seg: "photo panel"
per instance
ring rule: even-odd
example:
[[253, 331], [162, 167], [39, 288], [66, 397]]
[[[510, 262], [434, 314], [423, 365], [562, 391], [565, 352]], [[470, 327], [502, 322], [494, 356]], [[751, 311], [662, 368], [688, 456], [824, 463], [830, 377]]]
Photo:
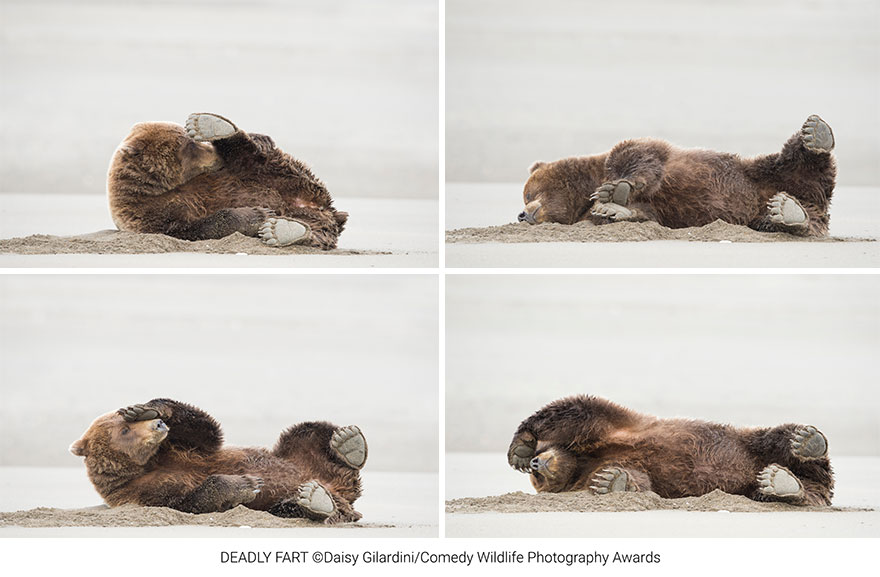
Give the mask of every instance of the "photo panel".
[[319, 2], [232, 2], [222, 1], [109, 3], [89, 0], [72, 3], [41, 0], [3, 3], [0, 114], [5, 136], [0, 144], [0, 267], [436, 267], [439, 263], [439, 4], [434, 0], [331, 0]]
[[[0, 463], [6, 489], [0, 507], [0, 536], [106, 536], [101, 527], [113, 527], [116, 536], [222, 536], [222, 527], [252, 526], [255, 537], [310, 536], [436, 537], [438, 533], [438, 330], [436, 277], [423, 275], [189, 276], [165, 275], [0, 275], [0, 392], [2, 396]], [[212, 503], [191, 502], [219, 474], [223, 483], [254, 477], [262, 479], [256, 499]], [[301, 488], [314, 480], [320, 487], [312, 511], [302, 511]], [[142, 457], [126, 442], [135, 437], [157, 452]], [[233, 447], [253, 447], [268, 450], [242, 454]], [[322, 489], [331, 495], [336, 507], [320, 499]], [[223, 445], [211, 435], [219, 422]], [[120, 468], [119, 477], [101, 473]]]
[[[880, 311], [877, 276], [603, 275], [449, 276], [446, 298], [446, 535], [452, 537], [722, 537], [867, 536], [876, 531], [878, 495], [873, 478], [880, 459], [876, 352], [880, 343]], [[804, 479], [793, 481], [782, 468]], [[774, 481], [778, 495], [767, 492]], [[798, 496], [798, 481], [806, 493]]]

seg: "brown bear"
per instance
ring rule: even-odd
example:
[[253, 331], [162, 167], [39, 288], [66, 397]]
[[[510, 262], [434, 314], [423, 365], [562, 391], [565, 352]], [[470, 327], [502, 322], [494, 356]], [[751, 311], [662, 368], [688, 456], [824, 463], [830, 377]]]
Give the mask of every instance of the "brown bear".
[[360, 471], [367, 459], [367, 444], [358, 426], [338, 427], [325, 422], [307, 422], [296, 425], [284, 431], [273, 449], [223, 447], [223, 436], [219, 424], [210, 416], [196, 407], [168, 399], [156, 399], [144, 404], [134, 405], [99, 417], [70, 449], [73, 454], [84, 457], [89, 477], [98, 492], [110, 507], [131, 503], [143, 506], [163, 506], [191, 513], [219, 512], [241, 505], [283, 517], [301, 517], [330, 523], [356, 521], [362, 516], [351, 506], [361, 494]]
[[197, 113], [189, 116], [185, 127], [168, 122], [149, 122], [136, 124], [114, 154], [109, 169], [107, 185], [111, 215], [119, 230], [143, 233], [160, 233], [186, 240], [218, 239], [236, 232], [259, 238], [270, 247], [303, 244], [327, 250], [335, 247], [349, 215], [336, 210], [325, 186], [306, 165], [280, 150], [269, 136], [245, 133], [225, 118], [213, 114]]
[[514, 469], [531, 474], [531, 483], [538, 492], [561, 492], [590, 490], [598, 494], [625, 491], [652, 491], [665, 499], [704, 495], [716, 489], [762, 501], [780, 501], [800, 505], [826, 506], [831, 504], [834, 483], [825, 436], [813, 426], [787, 424], [770, 428], [742, 428], [696, 420], [658, 418], [638, 413], [603, 399], [591, 396], [574, 396], [552, 402], [519, 424], [508, 451], [508, 462]]
[[776, 231], [805, 236], [824, 236], [828, 231], [830, 202], [835, 182], [836, 168], [831, 152], [835, 144], [830, 126], [817, 116], [811, 115], [800, 130], [787, 141], [780, 152], [744, 160], [737, 155], [698, 149], [683, 149], [657, 139], [637, 139], [620, 142], [609, 152], [592, 156], [567, 158], [548, 163], [534, 163], [523, 193], [525, 210], [518, 215], [518, 220], [534, 224], [549, 222], [569, 224], [587, 220], [600, 224], [616, 221], [653, 221], [670, 228], [702, 226], [718, 219], [762, 231]]

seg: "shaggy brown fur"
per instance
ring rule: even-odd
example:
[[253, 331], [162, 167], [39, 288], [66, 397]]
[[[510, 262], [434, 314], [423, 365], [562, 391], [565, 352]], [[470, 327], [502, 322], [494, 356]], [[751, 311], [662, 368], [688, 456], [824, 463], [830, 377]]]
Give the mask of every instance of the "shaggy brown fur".
[[347, 213], [336, 211], [325, 185], [301, 162], [280, 150], [268, 136], [247, 133], [239, 129], [229, 136], [208, 142], [198, 142], [189, 137], [184, 127], [173, 123], [149, 122], [135, 125], [113, 156], [108, 175], [108, 194], [113, 221], [120, 230], [144, 233], [160, 233], [187, 240], [220, 239], [236, 231], [254, 237], [268, 217], [276, 215], [305, 224], [310, 230], [310, 237], [303, 243], [324, 249], [334, 248], [347, 220]]
[[[525, 208], [518, 219], [533, 224], [548, 222], [567, 224], [588, 220], [601, 224], [617, 220], [652, 220], [671, 228], [702, 226], [718, 219], [762, 231], [781, 231], [795, 234], [820, 236], [828, 233], [830, 203], [837, 171], [831, 152], [833, 137], [829, 126], [816, 116], [811, 116], [802, 129], [787, 141], [780, 152], [745, 160], [736, 155], [697, 149], [682, 149], [657, 139], [625, 140], [608, 152], [592, 156], [567, 158], [548, 163], [538, 162], [533, 165], [523, 193]], [[805, 222], [789, 223], [773, 218], [769, 204], [779, 192], [795, 201], [806, 214]], [[630, 189], [629, 194], [610, 199], [606, 194], [623, 180]], [[821, 131], [822, 146], [816, 146], [816, 130]], [[606, 197], [598, 196], [604, 188]]]
[[[768, 428], [741, 428], [695, 420], [663, 419], [637, 413], [603, 399], [590, 396], [575, 396], [553, 402], [523, 421], [516, 432], [508, 452], [508, 460], [512, 467], [530, 473], [533, 486], [540, 492], [565, 492], [591, 489], [599, 493], [614, 491], [652, 491], [663, 497], [672, 498], [703, 495], [716, 489], [760, 501], [777, 500], [806, 505], [829, 505], [833, 494], [833, 478], [824, 437], [815, 437], [821, 447], [808, 456], [799, 449], [803, 431], [816, 431], [811, 427], [789, 424]], [[802, 491], [782, 496], [762, 489], [761, 472], [772, 466], [783, 468], [799, 481]]]
[[[356, 521], [362, 516], [351, 506], [361, 494], [360, 471], [342, 460], [330, 447], [331, 438], [338, 427], [325, 422], [308, 422], [297, 425], [284, 432], [272, 452], [259, 448], [224, 448], [220, 425], [210, 416], [196, 407], [167, 399], [156, 399], [142, 405], [136, 405], [99, 417], [79, 440], [71, 446], [71, 453], [84, 457], [90, 479], [98, 492], [110, 506], [132, 503], [145, 506], [164, 506], [191, 513], [222, 511], [242, 504], [251, 509], [264, 510], [282, 517], [307, 517], [328, 522]], [[316, 481], [330, 494], [336, 509], [329, 517], [299, 507], [297, 500], [299, 488], [309, 481]]]

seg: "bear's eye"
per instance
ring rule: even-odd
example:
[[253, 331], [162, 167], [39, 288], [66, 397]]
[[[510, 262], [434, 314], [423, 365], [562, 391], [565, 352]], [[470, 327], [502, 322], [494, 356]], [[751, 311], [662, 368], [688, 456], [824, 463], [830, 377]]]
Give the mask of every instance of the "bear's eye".
[[124, 435], [128, 434], [130, 430], [128, 427], [126, 427], [122, 429], [121, 434]]

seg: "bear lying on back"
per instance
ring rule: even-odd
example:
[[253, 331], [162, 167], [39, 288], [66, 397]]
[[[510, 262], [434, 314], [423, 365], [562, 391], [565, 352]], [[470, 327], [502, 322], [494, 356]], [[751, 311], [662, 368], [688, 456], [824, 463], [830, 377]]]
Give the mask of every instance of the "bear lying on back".
[[617, 221], [654, 221], [671, 228], [703, 226], [718, 219], [762, 231], [777, 231], [806, 236], [822, 236], [828, 233], [830, 203], [835, 183], [836, 168], [831, 152], [835, 144], [831, 127], [816, 115], [808, 117], [801, 130], [787, 141], [780, 152], [745, 160], [736, 155], [697, 149], [682, 149], [657, 139], [624, 140], [607, 153], [592, 156], [567, 158], [550, 163], [536, 162], [523, 191], [525, 209], [517, 219], [533, 224], [548, 222], [570, 224], [586, 220], [599, 224]]
[[191, 513], [219, 512], [241, 505], [283, 517], [301, 517], [333, 523], [358, 520], [362, 516], [351, 506], [361, 494], [359, 471], [366, 461], [368, 445], [357, 426], [337, 427], [325, 422], [308, 422], [293, 426], [283, 433], [273, 449], [223, 447], [223, 436], [217, 421], [198, 408], [168, 399], [155, 399], [145, 404], [135, 405], [99, 417], [70, 449], [73, 454], [84, 457], [89, 477], [99, 494], [111, 507], [130, 503], [145, 506], [163, 506]]
[[259, 238], [269, 246], [308, 245], [327, 250], [334, 248], [347, 220], [347, 213], [336, 211], [326, 187], [304, 164], [280, 150], [268, 136], [245, 133], [223, 117], [198, 112], [189, 116], [185, 128], [174, 123], [154, 122], [136, 124], [115, 153], [108, 174], [108, 195], [113, 221], [120, 230], [144, 233], [160, 233], [187, 240], [219, 239], [235, 232]]
[[513, 468], [530, 474], [532, 484], [538, 492], [560, 492], [590, 490], [599, 494], [624, 491], [652, 491], [666, 499], [703, 495], [716, 489], [762, 501], [781, 501], [801, 505], [825, 506], [831, 503], [834, 483], [824, 435], [813, 426], [788, 424], [770, 428], [741, 428], [695, 420], [663, 419], [637, 413], [600, 398], [588, 396], [575, 396], [553, 402], [523, 421], [517, 429], [508, 451], [508, 461]]

